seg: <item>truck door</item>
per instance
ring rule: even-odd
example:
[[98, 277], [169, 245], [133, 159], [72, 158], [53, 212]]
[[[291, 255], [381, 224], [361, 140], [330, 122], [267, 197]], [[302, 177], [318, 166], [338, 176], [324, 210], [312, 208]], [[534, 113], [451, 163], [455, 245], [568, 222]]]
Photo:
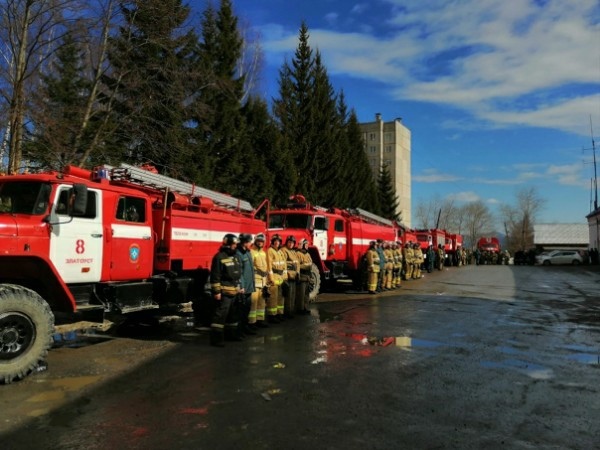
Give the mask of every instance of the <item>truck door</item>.
[[69, 201], [73, 191], [71, 185], [64, 185], [58, 187], [54, 201], [54, 211], [58, 219], [57, 223], [53, 223], [50, 239], [50, 257], [52, 261], [65, 283], [83, 283], [100, 281], [102, 272], [103, 246], [102, 205], [102, 191], [91, 189], [87, 190], [87, 208], [84, 214], [76, 216], [69, 216]]
[[334, 219], [333, 241], [330, 250], [330, 254], [333, 259], [338, 260], [347, 260], [348, 256], [347, 254], [348, 244], [346, 235], [345, 222], [343, 219]]
[[328, 219], [324, 216], [314, 216], [313, 229], [313, 244], [317, 247], [320, 256], [323, 260], [327, 260], [328, 244], [328, 227], [329, 223]]
[[115, 216], [111, 220], [110, 228], [111, 232], [110, 243], [110, 267], [109, 272], [110, 280], [116, 281], [121, 280], [137, 280], [149, 277], [152, 273], [154, 255], [153, 250], [154, 243], [152, 238], [151, 215], [148, 209], [148, 202], [146, 198], [126, 195], [120, 195], [117, 201]]

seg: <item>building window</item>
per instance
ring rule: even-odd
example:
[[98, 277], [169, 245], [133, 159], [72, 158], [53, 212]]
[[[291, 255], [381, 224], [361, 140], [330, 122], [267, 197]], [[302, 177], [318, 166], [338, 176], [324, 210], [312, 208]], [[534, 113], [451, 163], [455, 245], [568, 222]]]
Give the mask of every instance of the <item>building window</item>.
[[376, 133], [369, 133], [369, 140], [371, 141], [375, 141], [376, 139]]
[[383, 166], [390, 166], [391, 164], [391, 160], [389, 159], [384, 159], [383, 164]]
[[369, 149], [370, 153], [376, 153], [376, 147], [374, 146], [370, 146]]
[[389, 132], [385, 132], [387, 133], [384, 133], [384, 142], [393, 142], [393, 133]]
[[392, 151], [392, 146], [390, 145], [386, 145], [385, 148], [385, 152], [387, 153], [391, 153]]

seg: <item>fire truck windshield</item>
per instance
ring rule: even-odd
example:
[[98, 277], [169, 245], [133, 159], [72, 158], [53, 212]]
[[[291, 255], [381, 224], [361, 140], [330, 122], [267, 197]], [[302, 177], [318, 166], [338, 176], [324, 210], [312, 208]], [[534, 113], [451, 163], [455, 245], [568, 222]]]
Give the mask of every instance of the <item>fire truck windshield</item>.
[[12, 213], [36, 215], [44, 214], [47, 210], [51, 188], [49, 184], [40, 182], [22, 181], [9, 181], [0, 183], [0, 213]]
[[269, 221], [269, 228], [284, 228], [307, 229], [311, 226], [311, 216], [306, 214], [271, 214]]

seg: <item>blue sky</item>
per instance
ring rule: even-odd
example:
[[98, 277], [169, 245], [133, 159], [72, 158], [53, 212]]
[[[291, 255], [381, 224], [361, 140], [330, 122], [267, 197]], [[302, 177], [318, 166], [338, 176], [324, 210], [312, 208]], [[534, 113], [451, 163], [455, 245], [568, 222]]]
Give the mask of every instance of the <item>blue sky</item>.
[[[356, 110], [360, 121], [373, 121], [377, 112], [387, 121], [400, 116], [412, 134], [412, 206], [436, 196], [461, 202], [482, 199], [495, 213], [500, 203], [514, 203], [515, 193], [521, 187], [535, 186], [547, 203], [539, 218], [539, 222], [583, 222], [590, 210], [591, 180], [594, 174], [591, 127], [595, 139], [600, 133], [600, 2], [596, 0], [382, 0], [358, 1], [338, 0], [234, 0], [235, 13], [258, 33], [265, 60], [260, 87], [266, 98], [276, 97], [278, 71], [286, 58], [291, 59], [298, 43], [298, 28], [304, 19], [310, 30], [310, 46], [319, 49], [336, 90], [343, 90], [348, 104]], [[600, 139], [596, 139], [597, 159], [600, 164]]]

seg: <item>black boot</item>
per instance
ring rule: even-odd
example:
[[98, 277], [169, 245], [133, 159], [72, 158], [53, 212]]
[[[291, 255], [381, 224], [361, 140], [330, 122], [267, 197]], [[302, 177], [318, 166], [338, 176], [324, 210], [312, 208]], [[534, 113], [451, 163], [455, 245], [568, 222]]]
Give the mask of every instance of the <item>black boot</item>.
[[256, 322], [256, 326], [259, 328], [267, 328], [270, 326], [263, 320], [259, 320]]
[[278, 317], [277, 315], [268, 315], [267, 318], [268, 322], [272, 324], [278, 324], [281, 322]]
[[214, 330], [210, 330], [210, 344], [211, 346], [220, 347], [224, 347], [224, 336], [223, 332], [218, 331]]
[[249, 324], [247, 325], [246, 325], [244, 329], [244, 333], [247, 335], [257, 335], [257, 333], [254, 327], [253, 327]]
[[244, 340], [243, 333], [239, 332], [241, 331], [236, 327], [237, 328], [226, 329], [225, 332], [225, 340], [230, 341], [242, 341]]

